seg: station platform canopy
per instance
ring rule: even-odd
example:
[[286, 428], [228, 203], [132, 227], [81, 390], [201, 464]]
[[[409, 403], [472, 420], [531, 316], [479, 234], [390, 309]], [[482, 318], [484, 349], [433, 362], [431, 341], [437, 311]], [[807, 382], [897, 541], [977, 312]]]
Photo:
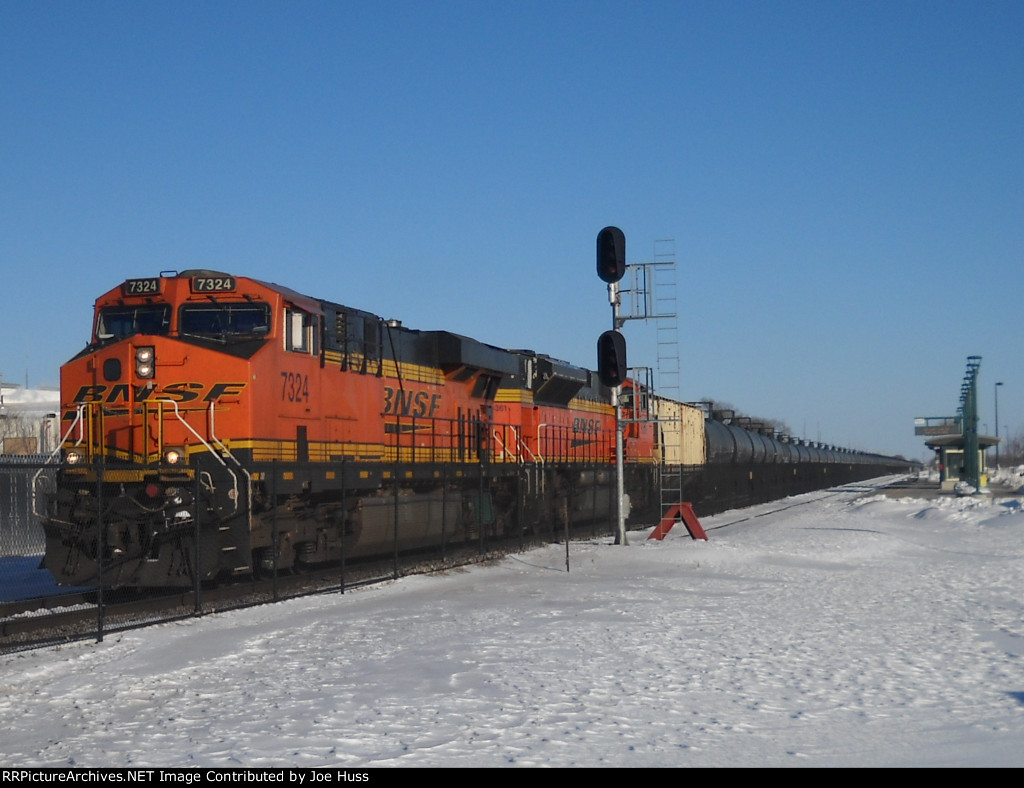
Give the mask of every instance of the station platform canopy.
[[[930, 449], [937, 451], [941, 449], [958, 449], [962, 451], [965, 445], [965, 439], [964, 435], [960, 433], [953, 434], [941, 435], [932, 437], [925, 441], [925, 445]], [[1002, 442], [1002, 438], [992, 436], [980, 435], [977, 437], [979, 450], [983, 451], [992, 447]]]

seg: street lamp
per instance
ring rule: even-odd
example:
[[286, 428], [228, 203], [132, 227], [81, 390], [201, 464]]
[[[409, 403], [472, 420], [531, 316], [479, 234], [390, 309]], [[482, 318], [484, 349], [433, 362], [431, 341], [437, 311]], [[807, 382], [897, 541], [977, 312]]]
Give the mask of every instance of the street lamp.
[[1003, 385], [1003, 382], [996, 382], [994, 386], [995, 412], [995, 436], [997, 440], [995, 447], [995, 462], [997, 471], [999, 467], [999, 433], [998, 398], [998, 393], [999, 387]]

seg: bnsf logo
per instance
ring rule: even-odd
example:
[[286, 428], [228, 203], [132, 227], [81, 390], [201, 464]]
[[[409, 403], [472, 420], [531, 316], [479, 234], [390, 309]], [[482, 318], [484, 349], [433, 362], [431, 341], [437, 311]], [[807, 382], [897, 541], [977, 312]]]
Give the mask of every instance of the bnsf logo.
[[394, 415], [431, 418], [435, 416], [442, 399], [442, 395], [438, 393], [431, 393], [424, 391], [405, 391], [386, 386], [384, 386], [384, 415]]
[[243, 382], [215, 383], [209, 386], [198, 382], [182, 382], [168, 385], [160, 389], [153, 389], [144, 385], [132, 387], [127, 384], [108, 385], [86, 385], [81, 387], [72, 399], [76, 403], [92, 403], [101, 402], [107, 404], [137, 402], [144, 402], [148, 400], [168, 399], [181, 403], [190, 402], [200, 399], [204, 402], [214, 402], [223, 397], [238, 396], [247, 384]]

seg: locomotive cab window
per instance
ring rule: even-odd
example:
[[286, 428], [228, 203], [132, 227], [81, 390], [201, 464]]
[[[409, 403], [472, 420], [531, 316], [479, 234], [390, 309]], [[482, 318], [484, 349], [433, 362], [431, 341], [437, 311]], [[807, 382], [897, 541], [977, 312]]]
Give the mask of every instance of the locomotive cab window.
[[310, 353], [314, 352], [313, 344], [315, 319], [313, 315], [293, 308], [287, 308], [285, 312], [285, 346], [288, 351], [304, 353]]
[[100, 310], [97, 321], [96, 332], [97, 340], [102, 341], [136, 335], [165, 335], [169, 332], [170, 316], [170, 307], [166, 304], [151, 304], [137, 307], [105, 307]]
[[179, 334], [206, 339], [213, 339], [224, 342], [242, 341], [266, 336], [269, 331], [269, 305], [254, 303], [187, 304], [181, 308], [179, 316]]

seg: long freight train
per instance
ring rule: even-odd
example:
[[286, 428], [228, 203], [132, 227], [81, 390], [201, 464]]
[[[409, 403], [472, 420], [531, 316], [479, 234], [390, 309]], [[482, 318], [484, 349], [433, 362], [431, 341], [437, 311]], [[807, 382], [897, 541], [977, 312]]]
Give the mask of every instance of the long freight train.
[[[200, 580], [372, 556], [471, 540], [480, 535], [538, 534], [611, 519], [615, 513], [615, 416], [610, 392], [593, 372], [530, 351], [500, 349], [450, 332], [413, 330], [363, 311], [307, 296], [274, 284], [212, 271], [193, 270], [125, 281], [96, 300], [91, 342], [61, 370], [63, 442], [59, 472], [38, 480], [46, 540], [45, 565], [61, 585], [186, 586]], [[632, 380], [623, 387], [624, 477], [634, 516], [656, 518], [663, 499], [691, 500], [700, 514], [905, 469], [900, 460], [813, 446], [717, 420], [703, 408], [656, 397]]]

